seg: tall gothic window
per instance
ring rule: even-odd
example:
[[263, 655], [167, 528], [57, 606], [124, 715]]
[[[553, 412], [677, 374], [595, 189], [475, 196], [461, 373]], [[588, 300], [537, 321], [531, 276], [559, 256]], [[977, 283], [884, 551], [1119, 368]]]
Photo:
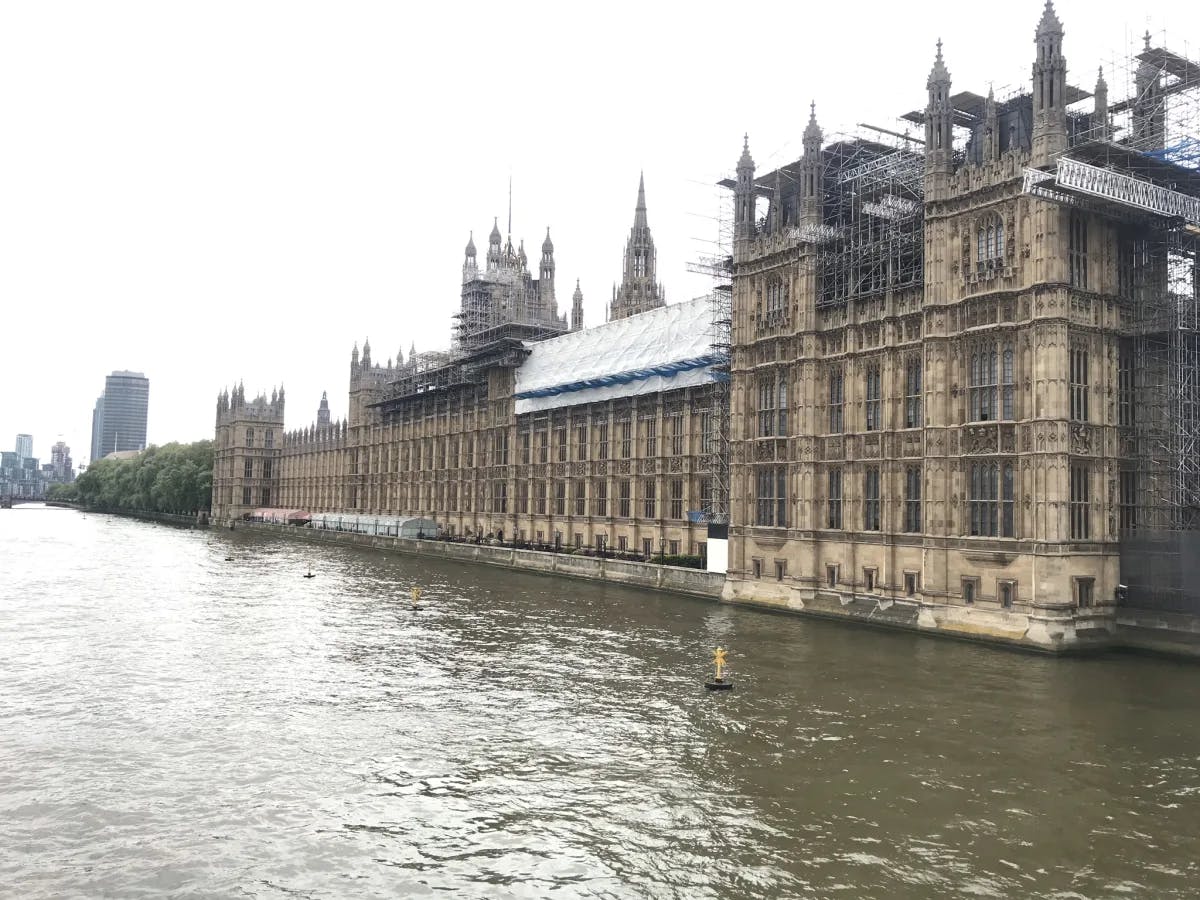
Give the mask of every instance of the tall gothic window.
[[1087, 350], [1078, 346], [1072, 346], [1069, 353], [1070, 380], [1069, 384], [1070, 394], [1070, 419], [1079, 422], [1089, 422], [1089, 355]]
[[1117, 398], [1118, 425], [1122, 427], [1131, 427], [1135, 424], [1133, 345], [1130, 339], [1125, 338], [1120, 341], [1118, 352], [1118, 375]]
[[786, 467], [759, 467], [756, 476], [756, 525], [770, 527], [786, 527]]
[[657, 418], [651, 417], [644, 420], [646, 436], [645, 444], [647, 457], [653, 457], [658, 455], [657, 440]]
[[673, 413], [670, 419], [670, 428], [671, 452], [674, 457], [683, 457], [685, 446], [684, 417], [682, 413]]
[[843, 432], [844, 428], [843, 414], [844, 396], [844, 384], [842, 371], [838, 369], [830, 372], [829, 379], [829, 432], [835, 434]]
[[867, 367], [865, 385], [865, 426], [867, 431], [879, 430], [881, 426], [880, 418], [881, 406], [880, 396], [881, 392], [881, 373], [879, 364], [874, 364]]
[[759, 397], [758, 414], [759, 422], [758, 437], [787, 436], [787, 378], [780, 372], [759, 377]]
[[829, 470], [828, 477], [828, 527], [832, 529], [842, 529], [842, 468], [834, 468]]
[[656, 483], [654, 479], [646, 479], [644, 483], [644, 488], [643, 497], [644, 505], [643, 516], [647, 519], [652, 519], [656, 518]]
[[906, 467], [905, 474], [904, 531], [911, 533], [921, 532], [922, 528], [921, 506], [922, 490], [922, 469], [918, 466]]
[[968, 385], [969, 421], [1009, 420], [1013, 418], [1015, 375], [1012, 347], [982, 344], [973, 347], [969, 360]]
[[1088, 286], [1088, 239], [1087, 220], [1084, 215], [1076, 211], [1071, 211], [1069, 222], [1069, 246], [1068, 250], [1069, 282], [1071, 286], [1087, 290]]
[[905, 428], [911, 428], [922, 427], [922, 363], [919, 356], [913, 356], [906, 361], [905, 374]]
[[1014, 468], [1012, 462], [971, 464], [969, 472], [969, 534], [977, 536], [1014, 537], [1014, 513], [1015, 499]]
[[1090, 536], [1090, 498], [1089, 471], [1087, 465], [1071, 465], [1070, 474], [1070, 536], [1072, 540], [1088, 540]]
[[254, 447], [254, 432], [253, 428], [246, 428], [246, 447]]
[[620, 422], [621, 457], [627, 459], [631, 457], [632, 451], [632, 423], [628, 420]]
[[878, 466], [869, 466], [865, 468], [864, 487], [864, 530], [871, 531], [879, 531], [881, 526], [880, 505], [880, 472]]

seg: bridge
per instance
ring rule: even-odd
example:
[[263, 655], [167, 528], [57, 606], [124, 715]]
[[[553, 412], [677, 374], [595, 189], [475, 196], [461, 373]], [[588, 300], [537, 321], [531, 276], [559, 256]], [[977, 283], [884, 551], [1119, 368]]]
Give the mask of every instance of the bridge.
[[16, 506], [34, 504], [45, 504], [46, 506], [70, 508], [78, 508], [80, 504], [64, 501], [49, 500], [44, 498], [24, 497], [11, 497], [0, 497], [0, 509], [5, 509], [12, 508]]

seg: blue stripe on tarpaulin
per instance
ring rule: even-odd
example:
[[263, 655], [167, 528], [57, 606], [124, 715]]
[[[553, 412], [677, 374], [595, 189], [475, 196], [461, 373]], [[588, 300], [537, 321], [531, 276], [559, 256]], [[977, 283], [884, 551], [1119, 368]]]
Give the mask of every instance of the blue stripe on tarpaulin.
[[526, 399], [538, 397], [545, 397], [595, 388], [626, 384], [656, 376], [672, 376], [680, 373], [710, 366], [723, 360], [721, 356], [710, 354], [664, 364], [607, 375], [516, 393], [514, 399]]

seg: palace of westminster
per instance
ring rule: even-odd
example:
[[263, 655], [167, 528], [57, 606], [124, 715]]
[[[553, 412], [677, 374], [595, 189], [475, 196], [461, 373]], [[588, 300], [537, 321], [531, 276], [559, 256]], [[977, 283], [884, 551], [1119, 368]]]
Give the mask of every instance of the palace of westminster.
[[472, 240], [466, 248], [451, 349], [374, 362], [368, 343], [350, 357], [348, 419], [332, 423], [324, 396], [313, 426], [284, 431], [284, 392], [249, 400], [239, 386], [217, 401], [214, 518], [227, 522], [270, 509], [434, 519], [444, 534], [653, 555], [690, 554], [712, 559], [712, 540], [727, 548], [725, 599], [820, 612], [860, 602], [911, 609], [914, 619], [977, 620], [1051, 646], [1103, 633], [1123, 598], [1163, 611], [1200, 611], [1200, 309], [1196, 265], [1200, 231], [1200, 113], [1200, 66], [1149, 41], [1129, 59], [1129, 91], [1110, 102], [1103, 70], [1089, 92], [1068, 82], [1062, 24], [1048, 1], [1033, 36], [1031, 85], [1006, 97], [954, 91], [939, 41], [923, 107], [903, 116], [921, 129], [915, 137], [883, 130], [827, 140], [812, 110], [798, 161], [758, 174], [747, 141], [731, 180], [732, 242], [714, 264], [714, 296], [666, 305], [642, 185], [607, 323], [584, 329], [578, 283], [569, 320], [557, 311], [554, 246], [547, 232], [535, 278], [524, 252], [493, 227], [482, 266]]

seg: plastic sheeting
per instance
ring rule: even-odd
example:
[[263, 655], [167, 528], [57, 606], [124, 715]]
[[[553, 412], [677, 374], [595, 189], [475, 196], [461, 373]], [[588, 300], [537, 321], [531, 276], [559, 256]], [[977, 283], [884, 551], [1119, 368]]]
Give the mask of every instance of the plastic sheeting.
[[520, 414], [624, 397], [644, 395], [712, 382], [711, 367], [717, 360], [711, 346], [711, 303], [706, 297], [665, 307], [540, 342], [528, 343], [531, 354], [516, 372], [515, 413]]
[[433, 519], [422, 517], [397, 517], [330, 513], [312, 515], [311, 527], [318, 530], [330, 530], [362, 534], [408, 538], [435, 538], [438, 533], [438, 523]]

